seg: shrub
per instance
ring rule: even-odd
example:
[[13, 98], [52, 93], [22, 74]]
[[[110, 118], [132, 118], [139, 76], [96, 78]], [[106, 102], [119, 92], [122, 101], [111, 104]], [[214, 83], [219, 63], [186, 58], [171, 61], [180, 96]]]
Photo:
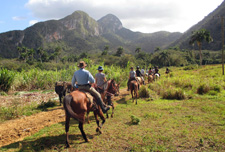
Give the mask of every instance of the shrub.
[[201, 84], [197, 89], [197, 93], [201, 95], [208, 93], [210, 90], [210, 89], [209, 85], [203, 84]]
[[1, 69], [0, 72], [0, 90], [5, 91], [3, 92], [8, 92], [10, 88], [11, 87], [15, 77], [15, 73], [6, 69]]
[[176, 89], [169, 88], [168, 90], [164, 91], [162, 95], [163, 99], [173, 99], [182, 100], [186, 98], [185, 94], [183, 90], [179, 89], [176, 90]]
[[215, 85], [215, 87], [214, 85], [212, 89], [217, 92], [221, 92], [221, 86], [217, 85]]
[[139, 91], [139, 97], [148, 98], [150, 97], [150, 93], [147, 87], [145, 86], [141, 86], [141, 87]]
[[135, 125], [136, 125], [140, 124], [141, 119], [134, 115], [131, 115], [131, 123]]
[[37, 108], [42, 110], [43, 111], [47, 110], [47, 108], [56, 106], [56, 102], [50, 100], [47, 102], [41, 102], [41, 103]]

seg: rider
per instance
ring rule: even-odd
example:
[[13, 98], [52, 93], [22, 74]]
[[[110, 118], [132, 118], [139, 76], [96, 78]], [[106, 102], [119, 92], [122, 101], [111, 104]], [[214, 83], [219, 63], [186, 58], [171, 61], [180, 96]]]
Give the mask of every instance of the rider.
[[145, 84], [144, 81], [144, 79], [142, 74], [139, 69], [139, 66], [137, 66], [136, 72], [136, 76], [141, 78], [143, 82], [143, 84]]
[[141, 73], [144, 77], [145, 73], [144, 66], [141, 70]]
[[99, 66], [97, 70], [99, 71], [95, 76], [95, 84], [96, 82], [98, 89], [99, 87], [101, 91], [99, 92], [104, 91], [104, 85], [106, 81], [107, 83], [107, 80], [104, 73], [102, 73], [104, 69], [103, 68], [102, 66]]
[[169, 70], [167, 66], [166, 71], [166, 72], [164, 73], [169, 74], [170, 71]]
[[152, 70], [150, 66], [148, 73], [148, 75], [152, 75]]
[[155, 74], [159, 74], [160, 76], [158, 66], [156, 66], [155, 69]]
[[96, 101], [96, 102], [101, 108], [104, 114], [105, 113], [110, 109], [110, 107], [105, 105], [102, 100], [101, 97], [101, 95], [92, 87], [91, 86], [92, 83], [95, 83], [95, 80], [92, 75], [89, 71], [84, 69], [87, 66], [85, 62], [84, 61], [80, 61], [79, 65], [77, 66], [81, 68], [80, 69], [74, 72], [74, 74], [72, 80], [72, 84], [73, 86], [76, 85], [78, 86], [79, 90], [83, 90], [87, 92], [88, 92], [95, 97]]
[[129, 76], [127, 84], [128, 89], [126, 90], [129, 91], [129, 85], [130, 81], [135, 80], [136, 80], [136, 73], [133, 69], [133, 67], [130, 68], [131, 71], [129, 72]]

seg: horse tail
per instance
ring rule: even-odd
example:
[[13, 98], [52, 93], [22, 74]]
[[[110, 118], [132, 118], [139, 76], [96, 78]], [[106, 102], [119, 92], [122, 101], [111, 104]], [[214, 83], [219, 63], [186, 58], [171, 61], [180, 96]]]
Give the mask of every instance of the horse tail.
[[73, 102], [73, 97], [70, 95], [68, 95], [64, 97], [63, 104], [65, 110], [67, 114], [71, 116], [73, 118], [81, 122], [85, 121], [81, 118], [75, 113], [74, 112], [72, 109], [71, 105], [70, 104], [72, 100]]

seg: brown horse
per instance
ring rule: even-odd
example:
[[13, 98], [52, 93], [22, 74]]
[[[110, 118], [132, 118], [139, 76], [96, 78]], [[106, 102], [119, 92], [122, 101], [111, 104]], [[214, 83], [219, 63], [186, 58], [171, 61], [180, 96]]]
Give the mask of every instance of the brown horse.
[[148, 83], [150, 83], [154, 81], [154, 76], [152, 75], [148, 75]]
[[[108, 80], [106, 84], [105, 84], [103, 88], [105, 87], [107, 89], [103, 89], [96, 86], [98, 85], [94, 84], [93, 87], [101, 94], [102, 100], [103, 100], [105, 104], [112, 106], [112, 112], [111, 117], [113, 117], [114, 113], [114, 107], [115, 109], [113, 102], [112, 103], [112, 98], [114, 95], [117, 96], [119, 95], [119, 91], [120, 83], [116, 84], [115, 80], [113, 79], [109, 80]], [[108, 111], [106, 114], [107, 118], [109, 117], [108, 115]]]
[[[74, 118], [79, 121], [79, 128], [83, 137], [86, 143], [88, 140], [85, 133], [83, 129], [83, 125], [85, 121], [85, 113], [87, 113], [93, 110], [96, 121], [98, 128], [97, 126], [96, 132], [102, 133], [101, 132], [101, 130], [100, 130], [105, 121], [105, 119], [100, 107], [101, 106], [94, 106], [93, 102], [90, 101], [93, 101], [89, 98], [91, 97], [93, 98], [92, 96], [88, 97], [87, 94], [78, 90], [77, 90], [64, 97], [63, 103], [66, 115], [65, 132], [66, 130], [66, 146], [69, 147], [70, 147], [69, 142], [69, 135], [68, 135], [70, 119], [71, 117]], [[102, 120], [102, 122], [100, 126], [99, 124], [98, 115]]]
[[[138, 91], [139, 86], [137, 85], [139, 85], [137, 81], [136, 80], [132, 80], [129, 85], [130, 85], [130, 88], [133, 101], [133, 103], [136, 97], [136, 103], [137, 105]], [[134, 99], [134, 97], [135, 97], [135, 98]]]

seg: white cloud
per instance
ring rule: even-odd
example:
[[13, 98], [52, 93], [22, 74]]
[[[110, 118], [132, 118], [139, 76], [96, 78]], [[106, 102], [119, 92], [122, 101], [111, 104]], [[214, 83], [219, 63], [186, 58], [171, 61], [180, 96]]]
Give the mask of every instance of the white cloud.
[[39, 20], [30, 20], [29, 22], [29, 26], [36, 24], [38, 21]]
[[15, 16], [11, 18], [14, 20], [17, 21], [25, 20], [26, 18], [27, 17]]
[[87, 13], [96, 20], [110, 13], [116, 15], [122, 22], [124, 27], [134, 30], [144, 32], [152, 32], [161, 30], [175, 32], [173, 31], [178, 31], [183, 32], [198, 22], [206, 16], [212, 11], [219, 5], [224, 1], [222, 0], [215, 0], [211, 1], [199, 0], [111, 0], [113, 1], [105, 0], [29, 0], [25, 7], [29, 8], [32, 12], [33, 16], [41, 20], [58, 19], [62, 18], [72, 13], [77, 10], [81, 10]]

